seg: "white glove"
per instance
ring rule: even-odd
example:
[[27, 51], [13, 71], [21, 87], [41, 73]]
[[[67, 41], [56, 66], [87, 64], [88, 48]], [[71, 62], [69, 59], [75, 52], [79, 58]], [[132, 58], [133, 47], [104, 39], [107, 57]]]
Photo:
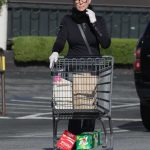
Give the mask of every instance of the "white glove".
[[50, 55], [49, 60], [50, 63], [49, 68], [52, 69], [53, 67], [55, 62], [56, 64], [57, 61], [59, 56], [58, 52], [54, 52]]
[[86, 9], [86, 13], [89, 17], [90, 23], [95, 23], [96, 21], [96, 19], [95, 12], [89, 9]]

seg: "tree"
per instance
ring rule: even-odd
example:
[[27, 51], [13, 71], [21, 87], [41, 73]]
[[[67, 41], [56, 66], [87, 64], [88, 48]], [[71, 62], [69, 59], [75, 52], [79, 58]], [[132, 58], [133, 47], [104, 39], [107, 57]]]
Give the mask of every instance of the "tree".
[[5, 0], [0, 0], [0, 8], [1, 10], [1, 6], [5, 3]]

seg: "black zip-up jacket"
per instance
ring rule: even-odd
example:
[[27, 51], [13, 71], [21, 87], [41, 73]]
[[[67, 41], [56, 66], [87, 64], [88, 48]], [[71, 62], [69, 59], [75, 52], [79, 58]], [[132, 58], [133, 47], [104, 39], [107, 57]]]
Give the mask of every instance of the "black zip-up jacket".
[[[57, 35], [57, 38], [54, 44], [52, 51], [60, 53], [63, 49], [66, 42], [67, 41], [69, 45], [69, 48], [67, 56], [71, 57], [82, 56], [91, 56], [84, 41], [79, 29], [77, 25], [77, 22], [73, 19], [71, 15], [66, 15], [62, 20], [61, 24], [60, 25], [59, 31]], [[99, 56], [100, 54], [100, 47], [104, 48], [108, 48], [110, 46], [111, 40], [108, 34], [106, 26], [104, 19], [100, 16], [97, 16], [97, 21], [93, 24], [90, 23], [89, 20], [84, 22], [81, 24], [92, 52], [92, 56]]]

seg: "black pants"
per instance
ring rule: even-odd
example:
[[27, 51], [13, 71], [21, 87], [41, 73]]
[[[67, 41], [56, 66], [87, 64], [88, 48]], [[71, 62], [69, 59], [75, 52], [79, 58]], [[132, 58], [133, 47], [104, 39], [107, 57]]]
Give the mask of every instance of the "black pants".
[[77, 135], [81, 134], [83, 132], [90, 132], [94, 131], [95, 125], [95, 120], [93, 119], [84, 119], [82, 124], [82, 120], [78, 119], [71, 119], [70, 121], [69, 119], [68, 130], [69, 131], [74, 134]]

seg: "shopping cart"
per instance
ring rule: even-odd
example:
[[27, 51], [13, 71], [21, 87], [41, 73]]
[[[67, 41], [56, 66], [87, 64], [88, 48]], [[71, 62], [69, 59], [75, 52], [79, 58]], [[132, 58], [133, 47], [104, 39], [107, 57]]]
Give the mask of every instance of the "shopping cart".
[[113, 70], [113, 57], [109, 56], [102, 56], [104, 57], [82, 58], [60, 58], [57, 63], [53, 68], [51, 72], [52, 86], [52, 107], [53, 129], [53, 145], [56, 150], [56, 144], [58, 137], [57, 132], [57, 128], [59, 120], [80, 119], [94, 119], [99, 120], [102, 127], [104, 139], [103, 144], [101, 148], [105, 150], [113, 150], [113, 134], [111, 116], [111, 98], [112, 92]]

